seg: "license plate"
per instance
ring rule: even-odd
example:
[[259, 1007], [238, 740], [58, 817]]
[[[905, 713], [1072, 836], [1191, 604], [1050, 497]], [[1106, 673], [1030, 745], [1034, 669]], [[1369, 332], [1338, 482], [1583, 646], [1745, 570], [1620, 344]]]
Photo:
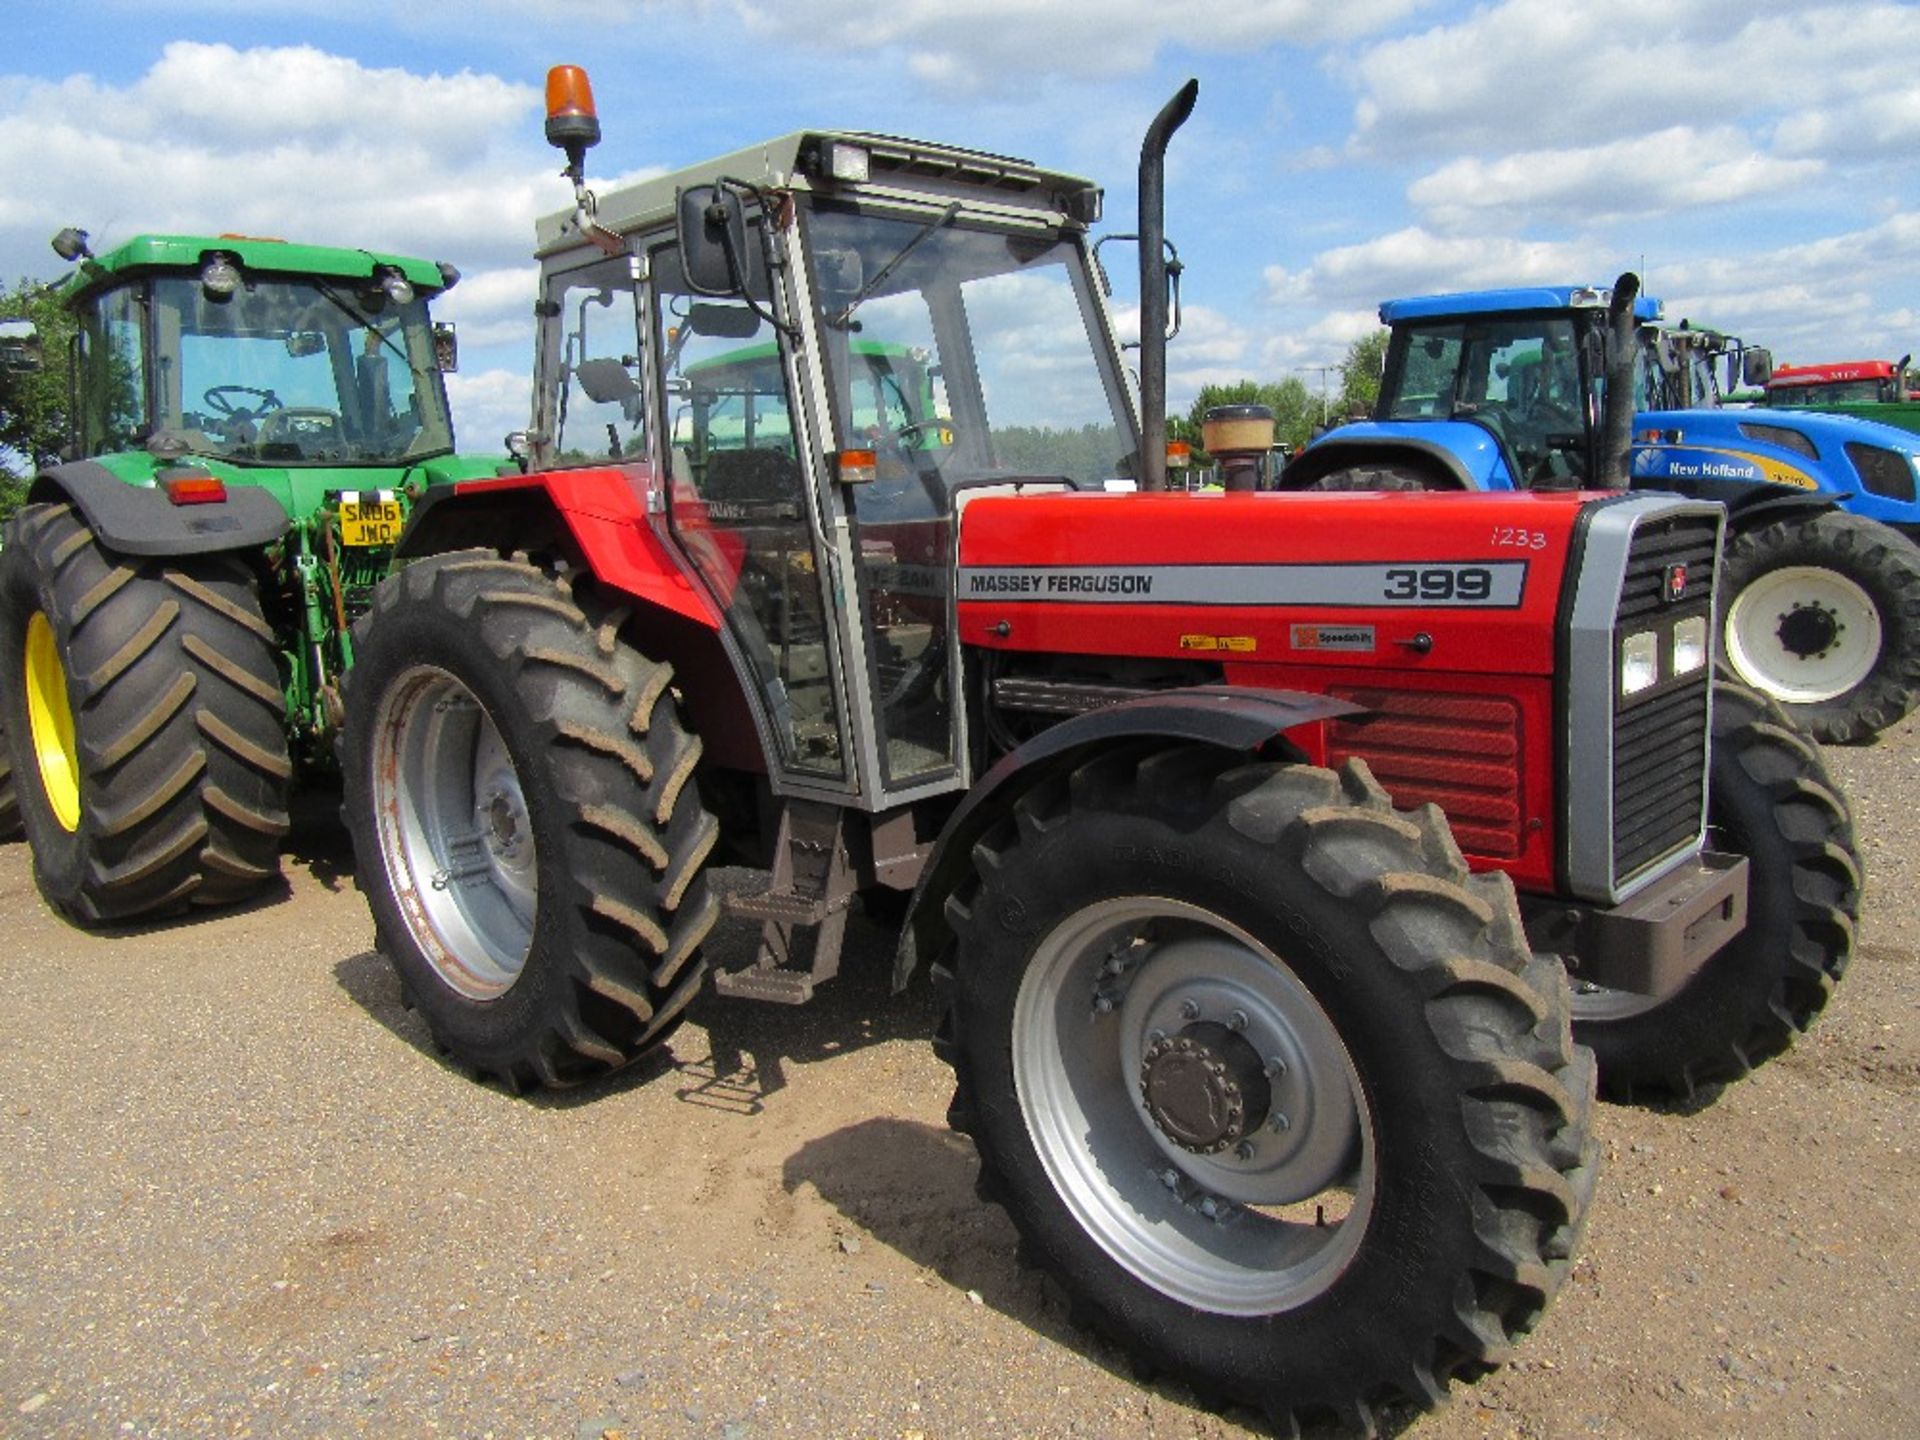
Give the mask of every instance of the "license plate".
[[351, 547], [387, 547], [397, 543], [405, 518], [403, 507], [399, 501], [379, 501], [343, 502], [340, 507], [341, 538], [344, 545]]

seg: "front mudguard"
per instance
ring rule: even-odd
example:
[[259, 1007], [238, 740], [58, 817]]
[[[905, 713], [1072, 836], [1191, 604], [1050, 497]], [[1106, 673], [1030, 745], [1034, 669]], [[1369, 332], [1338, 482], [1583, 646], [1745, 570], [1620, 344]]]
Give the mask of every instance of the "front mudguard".
[[897, 947], [893, 980], [895, 991], [905, 989], [922, 957], [938, 955], [951, 940], [944, 902], [967, 870], [974, 844], [1029, 790], [1053, 776], [1074, 768], [1095, 750], [1124, 741], [1151, 738], [1207, 744], [1250, 754], [1278, 741], [1299, 759], [1297, 749], [1278, 737], [1296, 726], [1362, 712], [1364, 707], [1322, 695], [1215, 684], [1138, 698], [1083, 714], [1053, 726], [1003, 756], [970, 791], [942, 828], [913, 894]]

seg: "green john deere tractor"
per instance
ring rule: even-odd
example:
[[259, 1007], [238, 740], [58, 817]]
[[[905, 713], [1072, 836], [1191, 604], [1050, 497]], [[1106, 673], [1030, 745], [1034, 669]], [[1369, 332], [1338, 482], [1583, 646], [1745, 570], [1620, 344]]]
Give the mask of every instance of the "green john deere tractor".
[[139, 236], [97, 257], [80, 231], [62, 231], [53, 248], [79, 268], [60, 287], [77, 324], [69, 355], [69, 434], [63, 462], [40, 471], [0, 540], [0, 838], [25, 833], [43, 896], [78, 924], [111, 923], [242, 899], [276, 879], [289, 790], [307, 772], [330, 765], [331, 734], [341, 719], [338, 680], [352, 659], [349, 625], [366, 606], [414, 500], [431, 485], [494, 474], [498, 459], [456, 456], [443, 379], [456, 360], [452, 329], [431, 320], [428, 301], [458, 280], [454, 268], [408, 257], [240, 237]]

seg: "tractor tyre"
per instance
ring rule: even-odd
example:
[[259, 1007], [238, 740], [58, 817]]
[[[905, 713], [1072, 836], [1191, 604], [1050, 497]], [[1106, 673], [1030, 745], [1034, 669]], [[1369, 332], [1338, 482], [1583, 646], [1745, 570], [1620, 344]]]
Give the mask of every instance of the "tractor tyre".
[[1356, 465], [1324, 475], [1305, 488], [1311, 491], [1354, 492], [1360, 491], [1404, 492], [1423, 491], [1441, 488], [1424, 470], [1398, 462], [1383, 461]]
[[1836, 510], [1805, 519], [1787, 519], [1733, 535], [1727, 544], [1720, 585], [1722, 656], [1737, 679], [1773, 698], [1802, 727], [1823, 743], [1865, 742], [1898, 722], [1920, 702], [1920, 546], [1874, 520]]
[[0, 844], [22, 837], [24, 828], [19, 816], [17, 796], [12, 776], [11, 761], [5, 742], [4, 733], [0, 731]]
[[377, 942], [442, 1050], [514, 1090], [577, 1083], [620, 1068], [665, 1040], [704, 981], [700, 945], [719, 913], [702, 868], [720, 830], [690, 781], [702, 747], [680, 724], [668, 666], [649, 660], [620, 636], [621, 612], [608, 612], [541, 569], [485, 551], [424, 559], [383, 582], [354, 633], [356, 663], [347, 678], [347, 719], [339, 747], [357, 879], [374, 915]]
[[1745, 856], [1750, 863], [1747, 926], [1673, 995], [1660, 999], [1576, 983], [1573, 997], [1574, 1037], [1596, 1052], [1603, 1093], [1617, 1100], [1691, 1096], [1702, 1084], [1739, 1078], [1788, 1047], [1820, 1014], [1852, 955], [1863, 873], [1848, 809], [1816, 748], [1765, 695], [1721, 679], [1715, 683], [1708, 817], [1710, 849]]
[[1325, 1419], [1369, 1430], [1382, 1403], [1440, 1404], [1451, 1376], [1476, 1377], [1534, 1325], [1568, 1274], [1595, 1180], [1592, 1056], [1572, 1045], [1563, 971], [1557, 958], [1529, 956], [1508, 879], [1469, 874], [1437, 808], [1398, 813], [1362, 764], [1334, 773], [1301, 765], [1251, 763], [1211, 747], [1148, 742], [1108, 752], [1031, 788], [973, 849], [973, 869], [946, 904], [957, 942], [935, 975], [952, 997], [938, 1044], [958, 1074], [950, 1122], [976, 1141], [983, 1194], [1005, 1206], [1022, 1237], [1022, 1255], [1065, 1287], [1075, 1319], [1129, 1350], [1137, 1367], [1191, 1385], [1207, 1403], [1263, 1410], [1283, 1434]]
[[279, 878], [278, 843], [288, 828], [287, 795], [291, 774], [276, 646], [248, 566], [232, 556], [121, 556], [104, 547], [74, 509], [64, 503], [25, 506], [10, 523], [0, 562], [0, 729], [5, 733], [15, 797], [43, 896], [61, 914], [81, 926], [121, 922], [245, 900]]

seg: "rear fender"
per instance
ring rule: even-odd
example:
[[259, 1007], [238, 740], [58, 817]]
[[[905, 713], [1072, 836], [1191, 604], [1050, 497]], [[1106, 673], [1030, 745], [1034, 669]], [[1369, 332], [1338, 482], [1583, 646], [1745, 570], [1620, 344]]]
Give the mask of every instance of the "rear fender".
[[1305, 763], [1299, 748], [1280, 737], [1290, 728], [1343, 715], [1362, 713], [1364, 707], [1320, 695], [1229, 686], [1201, 686], [1137, 699], [1093, 711], [1057, 724], [1002, 757], [970, 791], [942, 828], [913, 894], [896, 953], [893, 987], [903, 989], [924, 957], [938, 956], [952, 941], [944, 903], [965, 874], [975, 843], [1007, 814], [1025, 794], [1048, 779], [1070, 771], [1097, 751], [1123, 742], [1154, 738], [1201, 743], [1250, 754], [1274, 744], [1289, 758]]
[[1729, 529], [1748, 530], [1785, 518], [1808, 518], [1838, 508], [1839, 497], [1828, 493], [1805, 490], [1789, 485], [1746, 480], [1661, 477], [1636, 477], [1631, 488], [1637, 491], [1660, 491], [1723, 504], [1729, 512]]
[[29, 489], [29, 502], [69, 502], [80, 512], [89, 528], [107, 548], [126, 555], [163, 556], [208, 554], [260, 548], [279, 540], [289, 528], [289, 516], [276, 498], [264, 489], [246, 486], [229, 486], [222, 501], [175, 506], [157, 486], [129, 484], [95, 461], [68, 462], [41, 473]]
[[1419, 437], [1397, 433], [1393, 428], [1369, 423], [1335, 430], [1298, 454], [1283, 470], [1278, 487], [1287, 490], [1306, 489], [1326, 475], [1358, 465], [1391, 462], [1416, 467], [1428, 473], [1437, 485], [1468, 490], [1513, 488], [1504, 479], [1504, 467], [1492, 438], [1475, 428], [1475, 443], [1464, 453], [1445, 441], [1453, 437]]
[[597, 581], [716, 633], [722, 628], [722, 617], [655, 532], [634, 485], [622, 470], [595, 469], [485, 479], [430, 489], [418, 503], [396, 548], [396, 559], [403, 561], [457, 549], [488, 546], [504, 553], [541, 550], [566, 536]]

